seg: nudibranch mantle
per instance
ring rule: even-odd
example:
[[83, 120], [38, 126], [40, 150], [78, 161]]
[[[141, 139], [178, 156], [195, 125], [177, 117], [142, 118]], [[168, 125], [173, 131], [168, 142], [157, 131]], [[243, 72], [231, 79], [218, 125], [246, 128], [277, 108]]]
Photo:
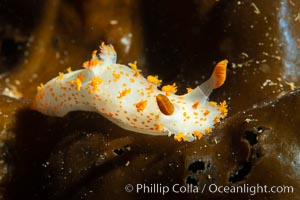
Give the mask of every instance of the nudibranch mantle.
[[116, 64], [116, 53], [112, 45], [101, 44], [100, 51], [94, 51], [90, 60], [83, 63], [83, 69], [72, 71], [69, 69], [67, 74], [62, 73], [45, 84], [38, 87], [38, 91], [34, 99], [33, 108], [44, 114], [52, 116], [63, 116], [72, 111], [80, 110], [97, 112], [122, 128], [135, 132], [153, 135], [174, 135], [174, 139], [180, 141], [193, 141], [211, 132], [214, 125], [227, 115], [227, 106], [225, 101], [219, 104], [215, 102], [208, 101], [208, 97], [212, 90], [220, 86], [224, 83], [226, 76], [226, 72], [227, 60], [223, 60], [217, 64], [210, 78], [204, 83], [192, 90], [188, 87], [188, 93], [184, 95], [176, 95], [176, 84], [164, 86], [161, 91], [158, 88], [161, 82], [157, 76], [148, 76], [147, 79], [142, 76], [136, 62], [127, 64], [130, 66]]

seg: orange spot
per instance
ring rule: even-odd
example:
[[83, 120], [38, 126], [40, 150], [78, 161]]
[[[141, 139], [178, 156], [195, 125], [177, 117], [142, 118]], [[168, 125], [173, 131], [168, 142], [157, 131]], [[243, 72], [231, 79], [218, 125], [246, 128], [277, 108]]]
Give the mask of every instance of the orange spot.
[[133, 75], [134, 77], [138, 77], [139, 73], [138, 71], [135, 71]]
[[134, 61], [134, 63], [128, 63], [128, 64], [133, 70], [138, 71], [142, 71], [138, 69], [137, 65], [137, 61]]
[[[83, 63], [82, 66], [84, 68], [92, 68], [99, 64], [101, 64], [102, 61], [97, 58], [93, 58], [91, 59], [90, 60]], [[92, 56], [94, 57], [97, 55], [95, 54], [94, 56], [94, 52], [96, 51], [97, 52], [96, 50], [93, 52]]]
[[64, 73], [60, 72], [59, 71], [58, 80], [62, 80], [64, 77]]
[[160, 85], [162, 81], [158, 79], [158, 76], [154, 76], [150, 75], [147, 77], [147, 80], [151, 83], [156, 84], [154, 85], [160, 86]]
[[207, 108], [203, 113], [204, 117], [205, 116], [209, 115], [210, 112]]
[[56, 106], [53, 107], [55, 113], [59, 112], [58, 111], [58, 107]]
[[94, 50], [92, 53], [92, 57], [95, 57], [97, 54], [97, 50]]
[[84, 81], [84, 76], [81, 74], [79, 74], [76, 79], [75, 82], [77, 88], [75, 88], [79, 91], [80, 91], [82, 84], [83, 79]]
[[221, 113], [221, 117], [225, 117], [227, 115], [228, 111], [226, 101], [222, 101], [224, 102], [221, 102], [218, 108], [218, 109]]
[[195, 131], [194, 130], [193, 135], [199, 139], [200, 139], [204, 136], [203, 135], [202, 133], [198, 131]]
[[114, 80], [115, 82], [119, 80], [120, 78], [120, 74], [113, 73], [112, 75], [114, 76]]
[[180, 142], [181, 141], [187, 141], [186, 135], [185, 137], [184, 134], [182, 132], [178, 132], [180, 133], [176, 133], [178, 134], [174, 136], [174, 138], [175, 140]]
[[82, 81], [84, 80], [84, 76], [81, 74], [80, 73], [77, 77], [77, 80], [78, 78], [81, 82]]
[[195, 103], [194, 101], [194, 104], [192, 106], [193, 109], [197, 109], [200, 104], [197, 100]]
[[67, 67], [67, 71], [68, 73], [72, 72], [72, 70], [70, 66], [68, 69]]
[[143, 100], [139, 101], [139, 102], [135, 104], [135, 108], [136, 107], [138, 112], [144, 111], [145, 107], [146, 109], [147, 104], [147, 100]]
[[163, 130], [163, 126], [161, 124], [157, 124], [155, 125], [156, 127], [157, 132], [158, 131], [162, 131]]
[[216, 123], [220, 121], [220, 116], [219, 115], [214, 118], [214, 123]]
[[84, 68], [88, 68], [89, 65], [89, 61], [85, 61], [84, 63], [83, 61], [82, 67]]
[[172, 103], [170, 101], [168, 97], [162, 94], [158, 94], [156, 97], [156, 101], [159, 108], [162, 113], [166, 115], [172, 115], [174, 111], [174, 107]]
[[37, 87], [38, 92], [39, 91], [43, 89], [44, 88], [44, 84], [42, 83], [38, 86]]
[[100, 91], [99, 87], [99, 83], [100, 85], [103, 81], [104, 80], [99, 77], [95, 77], [91, 80], [90, 85], [93, 87], [92, 90], [89, 91], [89, 93], [99, 92]]
[[71, 80], [71, 84], [75, 85], [77, 90], [80, 91], [82, 84], [82, 80], [84, 80], [84, 78], [81, 74], [79, 75], [78, 75], [76, 79], [72, 81]]
[[102, 62], [98, 59], [91, 59], [88, 63], [88, 68], [91, 68], [96, 66], [97, 65], [101, 63]]
[[206, 118], [202, 118], [202, 117], [198, 120], [202, 121], [206, 121], [208, 119]]
[[150, 90], [151, 93], [153, 90], [153, 85], [151, 84], [150, 86], [146, 88], [146, 90]]
[[187, 92], [189, 93], [193, 91], [193, 89], [191, 88], [186, 88]]
[[116, 98], [121, 98], [125, 96], [131, 92], [131, 90], [132, 89], [128, 88], [126, 89], [125, 89], [120, 92], [119, 91], [119, 96]]
[[217, 103], [213, 101], [210, 101], [209, 104], [214, 107], [217, 107]]
[[212, 132], [212, 129], [210, 128], [206, 128], [205, 131], [206, 134], [208, 134]]
[[151, 98], [151, 93], [153, 93], [153, 85], [151, 84], [150, 86], [145, 89], [149, 91], [147, 93], [149, 98], [150, 96]]
[[162, 91], [167, 93], [165, 94], [168, 96], [169, 96], [171, 92], [172, 93], [176, 93], [177, 92], [177, 88], [176, 83], [173, 83], [173, 85], [166, 85], [162, 87]]
[[130, 78], [130, 82], [133, 83], [136, 81], [132, 78]]

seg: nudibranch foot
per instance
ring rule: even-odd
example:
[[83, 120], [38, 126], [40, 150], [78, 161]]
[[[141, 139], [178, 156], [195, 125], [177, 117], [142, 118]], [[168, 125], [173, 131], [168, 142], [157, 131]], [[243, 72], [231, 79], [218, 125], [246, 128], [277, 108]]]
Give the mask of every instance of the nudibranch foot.
[[178, 141], [193, 141], [201, 138], [211, 132], [215, 124], [227, 115], [227, 106], [226, 101], [219, 103], [208, 101], [208, 97], [212, 90], [221, 86], [224, 82], [226, 78], [226, 68], [228, 61], [224, 60], [217, 64], [210, 78], [202, 84], [194, 89], [188, 88], [188, 93], [184, 95], [176, 95], [177, 88], [176, 84], [168, 85], [163, 86], [161, 90], [157, 88], [162, 84], [157, 76], [148, 75], [147, 79], [142, 76], [137, 66], [137, 62], [129, 63], [129, 66], [116, 63], [117, 54], [112, 45], [105, 45], [103, 42], [100, 47], [100, 51], [93, 51], [91, 59], [83, 63], [83, 69], [74, 71], [68, 70], [68, 73], [59, 73], [59, 75], [43, 85], [39, 86], [34, 101], [33, 108], [47, 115], [56, 116], [63, 116], [71, 111], [80, 110], [97, 112], [114, 123], [123, 128], [135, 132], [159, 136], [164, 135], [174, 136], [174, 139]]

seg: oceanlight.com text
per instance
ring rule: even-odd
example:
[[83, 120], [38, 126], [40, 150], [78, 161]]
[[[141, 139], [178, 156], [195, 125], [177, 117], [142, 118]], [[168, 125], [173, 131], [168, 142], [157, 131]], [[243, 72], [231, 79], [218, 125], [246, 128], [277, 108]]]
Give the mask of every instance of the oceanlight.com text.
[[194, 194], [208, 192], [214, 194], [234, 194], [234, 193], [255, 195], [261, 193], [294, 193], [294, 186], [279, 185], [281, 186], [272, 186], [262, 185], [258, 184], [254, 185], [245, 184], [239, 185], [222, 186], [214, 184], [205, 184], [200, 187], [193, 185], [182, 185], [180, 184], [166, 185], [159, 183], [147, 184], [143, 184], [127, 184], [125, 187], [125, 191], [129, 193], [146, 194], [160, 194], [164, 195], [170, 193], [178, 193], [184, 194], [182, 193]]

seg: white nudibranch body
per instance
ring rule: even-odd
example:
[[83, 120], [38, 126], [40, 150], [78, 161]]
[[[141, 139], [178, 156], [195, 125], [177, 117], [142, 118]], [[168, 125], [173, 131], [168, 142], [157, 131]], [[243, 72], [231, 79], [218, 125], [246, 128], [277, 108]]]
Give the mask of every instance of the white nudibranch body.
[[177, 88], [175, 84], [163, 86], [161, 90], [157, 89], [161, 82], [156, 76], [148, 76], [147, 79], [142, 76], [139, 69], [137, 69], [136, 62], [128, 64], [130, 67], [116, 63], [116, 53], [112, 45], [100, 45], [100, 52], [94, 51], [91, 59], [83, 64], [83, 69], [75, 71], [68, 70], [66, 74], [61, 73], [56, 77], [45, 84], [38, 87], [38, 91], [34, 101], [33, 108], [44, 114], [54, 116], [63, 116], [72, 111], [80, 110], [97, 112], [122, 128], [136, 132], [153, 135], [174, 135], [174, 139], [180, 141], [192, 141], [210, 133], [215, 124], [227, 115], [227, 106], [225, 101], [219, 104], [215, 102], [208, 101], [208, 97], [212, 90], [220, 86], [224, 83], [226, 76], [226, 72], [227, 60], [223, 60], [217, 64], [209, 80], [194, 89], [188, 88], [188, 93], [184, 95], [176, 95]]

